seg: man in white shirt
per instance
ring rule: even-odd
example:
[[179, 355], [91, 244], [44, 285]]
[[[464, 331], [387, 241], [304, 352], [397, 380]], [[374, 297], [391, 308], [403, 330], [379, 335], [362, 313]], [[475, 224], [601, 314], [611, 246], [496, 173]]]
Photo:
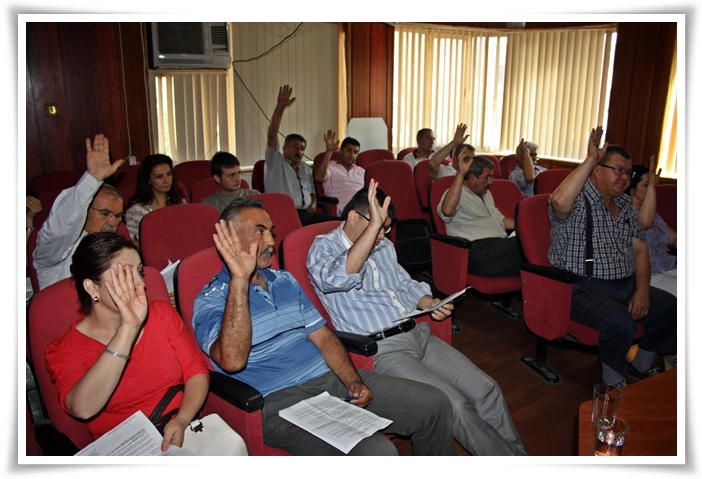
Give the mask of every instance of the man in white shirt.
[[324, 136], [325, 143], [327, 148], [324, 156], [314, 170], [314, 177], [315, 181], [323, 184], [324, 191], [326, 196], [335, 197], [339, 200], [337, 207], [337, 212], [340, 217], [343, 209], [356, 192], [364, 186], [365, 169], [357, 165], [356, 161], [360, 148], [360, 143], [356, 139], [349, 137], [345, 138], [341, 144], [338, 161], [331, 161], [332, 154], [339, 149], [339, 143], [336, 139], [336, 132], [329, 130]]
[[424, 128], [418, 131], [416, 136], [417, 148], [403, 157], [402, 160], [411, 164], [413, 168], [421, 161], [432, 157], [435, 152], [433, 148], [436, 138], [432, 129]]
[[514, 220], [506, 217], [495, 207], [494, 200], [489, 190], [494, 179], [493, 174], [494, 164], [487, 158], [478, 155], [469, 159], [469, 150], [464, 148], [455, 152], [458, 156], [458, 171], [452, 184], [444, 194], [437, 208], [437, 212], [446, 225], [448, 235], [464, 237], [471, 241], [468, 271], [476, 275], [493, 277], [518, 275], [521, 267], [521, 253], [515, 236], [508, 237], [507, 230], [514, 230]]
[[86, 139], [87, 159], [87, 169], [76, 185], [61, 192], [55, 201], [47, 218], [37, 236], [37, 245], [33, 255], [33, 263], [36, 270], [40, 290], [70, 276], [70, 267], [73, 253], [82, 238], [88, 234], [104, 231], [115, 232], [124, 217], [122, 196], [116, 188], [102, 182], [114, 173], [124, 161], [123, 158], [110, 164], [109, 151], [109, 141], [103, 134], [97, 134], [91, 146], [90, 138]]

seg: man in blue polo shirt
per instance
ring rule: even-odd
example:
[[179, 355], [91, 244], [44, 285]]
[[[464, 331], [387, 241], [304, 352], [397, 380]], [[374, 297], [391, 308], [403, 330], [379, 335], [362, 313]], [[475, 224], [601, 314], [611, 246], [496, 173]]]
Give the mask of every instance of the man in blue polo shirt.
[[[293, 276], [286, 271], [269, 269], [273, 249], [273, 225], [260, 200], [242, 198], [233, 201], [224, 211], [216, 229], [215, 245], [225, 261], [223, 268], [201, 292], [194, 304], [193, 325], [199, 345], [211, 358], [216, 369], [255, 387], [265, 398], [262, 419], [264, 442], [269, 446], [283, 448], [295, 455], [323, 455], [342, 454], [337, 449], [280, 417], [278, 411], [325, 391], [336, 397], [353, 396], [351, 403], [394, 421], [384, 432], [411, 436], [415, 455], [452, 455], [454, 450], [451, 431], [452, 415], [449, 399], [438, 389], [417, 382], [384, 376], [371, 371], [355, 369], [342, 345], [310, 302]], [[397, 455], [395, 447], [382, 433], [377, 433], [359, 442], [349, 455]]]

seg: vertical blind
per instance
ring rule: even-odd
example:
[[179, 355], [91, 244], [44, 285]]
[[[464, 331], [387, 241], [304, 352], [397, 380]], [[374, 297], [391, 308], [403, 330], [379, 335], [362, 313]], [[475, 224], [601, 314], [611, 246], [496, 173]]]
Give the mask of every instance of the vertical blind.
[[671, 70], [669, 91], [664, 120], [664, 125], [663, 140], [659, 156], [658, 167], [663, 169], [662, 176], [676, 178], [678, 174], [677, 149], [677, 49], [677, 45], [673, 57], [673, 62]]
[[467, 123], [469, 136], [468, 141], [481, 152], [513, 151], [522, 137], [539, 143], [541, 155], [579, 159], [585, 150], [590, 128], [606, 123], [606, 112], [616, 32], [615, 28], [561, 31], [499, 32], [479, 30], [434, 28], [398, 25], [395, 30], [395, 60], [393, 123], [393, 146], [395, 150], [414, 145], [416, 131], [425, 127], [434, 129], [439, 145], [450, 141], [458, 123]]

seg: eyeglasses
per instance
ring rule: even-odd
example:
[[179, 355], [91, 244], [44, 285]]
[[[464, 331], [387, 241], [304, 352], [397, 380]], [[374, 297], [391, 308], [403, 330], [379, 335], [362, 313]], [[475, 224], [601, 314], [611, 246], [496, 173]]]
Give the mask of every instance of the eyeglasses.
[[633, 169], [624, 169], [604, 164], [598, 164], [598, 166], [605, 167], [610, 169], [614, 171], [619, 176], [621, 176], [625, 174], [630, 177], [632, 176]]
[[115, 213], [110, 210], [106, 209], [99, 209], [92, 207], [89, 208], [91, 209], [99, 212], [103, 218], [104, 219], [109, 219], [112, 215], [116, 220], [121, 221], [124, 219], [125, 215], [124, 213]]
[[[385, 235], [388, 235], [392, 229], [392, 227], [393, 226], [389, 225], [383, 228]], [[364, 215], [359, 212], [355, 210], [358, 215], [362, 217], [370, 223], [370, 219]]]

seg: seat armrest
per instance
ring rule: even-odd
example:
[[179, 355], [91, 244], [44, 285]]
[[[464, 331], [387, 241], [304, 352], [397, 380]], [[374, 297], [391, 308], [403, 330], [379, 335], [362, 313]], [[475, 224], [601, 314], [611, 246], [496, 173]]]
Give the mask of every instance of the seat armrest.
[[251, 412], [262, 409], [264, 403], [264, 399], [260, 392], [253, 387], [243, 382], [231, 377], [215, 371], [209, 371], [210, 381], [210, 391], [234, 406], [244, 411]]
[[528, 272], [550, 279], [569, 284], [573, 284], [577, 281], [577, 277], [574, 273], [553, 267], [538, 266], [526, 263], [522, 263], [521, 269]]
[[377, 344], [374, 340], [362, 335], [353, 333], [337, 331], [335, 330], [334, 332], [342, 344], [348, 352], [358, 354], [364, 356], [372, 356], [376, 354], [378, 349]]
[[431, 238], [444, 243], [454, 246], [462, 248], [470, 248], [471, 245], [471, 241], [465, 238], [456, 236], [442, 235], [433, 233]]
[[338, 204], [339, 202], [338, 198], [334, 197], [326, 196], [317, 196], [317, 202], [331, 204]]

